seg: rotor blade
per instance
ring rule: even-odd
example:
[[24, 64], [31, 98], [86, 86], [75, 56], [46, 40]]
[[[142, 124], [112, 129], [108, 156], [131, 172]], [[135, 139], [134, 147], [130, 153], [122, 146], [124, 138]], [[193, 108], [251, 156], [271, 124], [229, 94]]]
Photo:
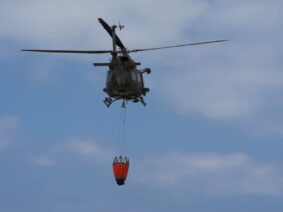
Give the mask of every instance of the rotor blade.
[[23, 49], [20, 51], [36, 52], [53, 53], [68, 53], [85, 54], [99, 54], [110, 53], [113, 51], [109, 50], [99, 50], [95, 51], [91, 50], [90, 51], [86, 50], [87, 51], [83, 50], [52, 50], [36, 49]]
[[[112, 30], [110, 26], [101, 18], [98, 18], [98, 20], [100, 23], [108, 33], [111, 37], [112, 39]], [[118, 36], [117, 35], [116, 33], [116, 41], [117, 47], [118, 45], [121, 49], [125, 49], [125, 47]]]
[[199, 42], [195, 43], [183, 44], [179, 45], [167, 46], [161, 47], [151, 48], [139, 49], [129, 50], [128, 53], [133, 52], [145, 51], [152, 50], [166, 49], [169, 48], [184, 47], [186, 46], [201, 45], [205, 44], [216, 43], [228, 41], [229, 40], [216, 40], [214, 41]]

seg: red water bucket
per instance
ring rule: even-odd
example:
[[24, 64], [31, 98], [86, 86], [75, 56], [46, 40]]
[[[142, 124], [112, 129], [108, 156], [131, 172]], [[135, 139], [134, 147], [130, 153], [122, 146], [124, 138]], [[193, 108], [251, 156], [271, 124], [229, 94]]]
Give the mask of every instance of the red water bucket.
[[126, 157], [118, 156], [120, 157], [115, 157], [113, 163], [113, 171], [115, 179], [118, 185], [124, 185], [125, 181], [126, 180], [129, 168], [129, 159]]

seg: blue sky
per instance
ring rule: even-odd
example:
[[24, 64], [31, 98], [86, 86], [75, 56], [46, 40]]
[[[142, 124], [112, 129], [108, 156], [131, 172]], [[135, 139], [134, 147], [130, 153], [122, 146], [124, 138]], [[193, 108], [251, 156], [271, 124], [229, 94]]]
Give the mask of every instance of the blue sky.
[[[283, 211], [283, 195], [282, 140], [283, 136], [282, 93], [283, 89], [282, 54], [282, 0], [223, 0], [131, 1], [91, 0], [71, 1], [39, 0], [15, 1], [2, 0], [0, 10], [0, 165], [0, 212], [67, 211], [189, 211]], [[102, 101], [106, 95], [102, 92], [105, 81], [106, 68], [93, 68], [92, 62], [107, 62], [110, 55], [61, 55], [24, 53], [18, 50], [26, 48], [67, 49], [111, 49], [111, 39], [97, 21], [100, 16], [111, 24], [123, 23], [125, 30], [117, 32], [128, 49], [154, 47], [218, 39], [230, 39], [227, 43], [132, 54], [133, 59], [142, 63], [142, 68], [151, 67], [153, 73], [145, 77], [146, 84], [151, 90], [146, 99], [148, 105], [145, 109], [141, 104], [129, 104], [127, 112], [127, 137], [128, 147], [126, 153], [130, 158], [131, 164], [129, 175], [125, 186], [119, 188], [115, 183], [112, 172], [112, 160], [120, 151], [119, 129], [120, 103], [115, 103], [107, 109]]]

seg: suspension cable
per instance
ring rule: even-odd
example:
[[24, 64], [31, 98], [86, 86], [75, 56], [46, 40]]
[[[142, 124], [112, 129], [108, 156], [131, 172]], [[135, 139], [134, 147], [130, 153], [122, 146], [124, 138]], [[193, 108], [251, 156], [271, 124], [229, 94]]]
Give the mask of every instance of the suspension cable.
[[121, 150], [121, 154], [125, 154], [127, 149], [128, 144], [127, 141], [127, 110], [127, 100], [123, 100], [122, 107], [121, 105], [120, 120], [120, 125], [121, 129], [120, 133]]

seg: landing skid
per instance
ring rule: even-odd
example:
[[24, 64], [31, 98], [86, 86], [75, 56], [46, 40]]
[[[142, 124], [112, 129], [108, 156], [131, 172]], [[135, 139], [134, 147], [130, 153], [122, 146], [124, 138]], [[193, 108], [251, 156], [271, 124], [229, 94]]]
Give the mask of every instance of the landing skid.
[[[112, 103], [118, 100], [123, 100], [122, 107], [124, 106], [125, 102], [125, 101], [129, 101], [127, 99], [117, 98], [106, 97], [103, 102], [104, 102], [105, 105], [109, 108]], [[143, 104], [143, 106], [146, 106], [146, 102], [144, 101], [143, 97], [138, 97], [134, 99], [130, 99], [130, 101], [133, 101], [135, 103], [139, 102]]]

